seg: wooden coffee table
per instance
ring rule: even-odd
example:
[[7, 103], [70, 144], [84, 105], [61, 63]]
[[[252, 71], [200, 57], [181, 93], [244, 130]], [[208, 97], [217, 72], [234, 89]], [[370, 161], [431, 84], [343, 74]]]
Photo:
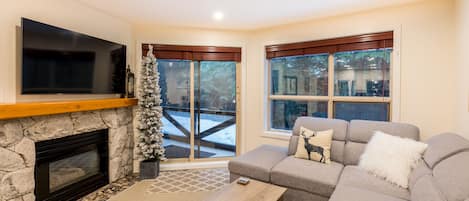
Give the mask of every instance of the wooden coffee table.
[[246, 185], [237, 184], [235, 181], [228, 185], [224, 187], [219, 191], [210, 196], [206, 201], [277, 201], [283, 194], [287, 190], [286, 188], [266, 183], [251, 179], [249, 183]]

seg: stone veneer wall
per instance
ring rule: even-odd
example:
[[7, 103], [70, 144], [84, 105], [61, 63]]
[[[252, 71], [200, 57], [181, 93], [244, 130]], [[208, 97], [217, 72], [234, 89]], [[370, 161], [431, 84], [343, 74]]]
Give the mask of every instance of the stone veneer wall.
[[109, 129], [109, 172], [110, 182], [111, 182], [133, 173], [133, 149], [134, 145], [132, 108], [121, 108], [115, 109], [96, 111], [71, 113], [58, 115], [42, 116], [10, 120], [0, 121], [0, 201], [35, 201], [34, 193], [35, 183], [34, 177], [35, 155], [35, 142], [63, 137], [103, 129]]

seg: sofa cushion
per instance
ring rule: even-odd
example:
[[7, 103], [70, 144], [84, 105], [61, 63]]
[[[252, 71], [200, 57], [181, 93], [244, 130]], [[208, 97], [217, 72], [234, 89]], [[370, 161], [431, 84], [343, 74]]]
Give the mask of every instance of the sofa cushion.
[[427, 163], [430, 168], [433, 168], [437, 163], [446, 158], [454, 154], [465, 150], [469, 150], [469, 141], [460, 136], [456, 134], [448, 133], [438, 135], [434, 136], [427, 140], [426, 142], [429, 146], [424, 155], [424, 159]]
[[419, 130], [416, 126], [404, 123], [385, 122], [379, 121], [357, 120], [351, 120], [349, 128], [348, 140], [355, 142], [367, 143], [371, 138], [375, 131], [381, 131], [388, 134], [405, 138], [413, 139], [419, 141]]
[[325, 197], [307, 192], [306, 191], [289, 188], [288, 188], [286, 192], [284, 193], [279, 201], [328, 201], [329, 199], [329, 197]]
[[344, 161], [344, 157], [345, 141], [341, 141], [333, 140], [331, 146], [331, 160], [336, 162], [343, 163]]
[[462, 152], [452, 156], [442, 161], [436, 165], [433, 169], [433, 174], [435, 183], [441, 191], [448, 201], [457, 201], [464, 200], [469, 198], [469, 151], [465, 152]]
[[357, 142], [347, 141], [344, 148], [345, 149], [344, 154], [344, 164], [347, 165], [358, 165], [360, 158], [363, 152], [365, 151], [366, 147], [367, 144], [363, 143], [355, 143]]
[[422, 177], [426, 175], [432, 175], [432, 170], [430, 169], [429, 168], [425, 162], [426, 161], [421, 160], [417, 166], [416, 166], [412, 172], [409, 177], [409, 189], [412, 190], [416, 182]]
[[446, 201], [439, 189], [436, 186], [431, 175], [425, 175], [416, 181], [416, 182], [411, 192], [411, 200], [414, 201]]
[[408, 124], [402, 123], [384, 122], [378, 121], [356, 120], [352, 120], [349, 125], [347, 140], [345, 147], [344, 156], [344, 165], [355, 165], [359, 163], [359, 159], [365, 148], [366, 143], [370, 140], [375, 131], [381, 131], [391, 135], [407, 138], [413, 139], [419, 141], [419, 129], [415, 126]]
[[356, 166], [346, 166], [343, 171], [339, 181], [338, 186], [346, 186], [364, 189], [378, 193], [383, 194], [390, 196], [396, 197], [407, 200], [410, 198], [410, 193], [407, 189], [401, 188], [386, 181], [373, 175], [362, 169]]
[[358, 188], [350, 186], [338, 186], [334, 192], [329, 200], [330, 201], [406, 201], [406, 200], [399, 198], [376, 192], [367, 190], [362, 188]]
[[[320, 131], [331, 129], [335, 130], [334, 131], [333, 139], [331, 149], [331, 160], [336, 162], [343, 163], [344, 157], [344, 148], [346, 136], [347, 135], [348, 123], [347, 121], [336, 119], [317, 118], [311, 117], [299, 117], [295, 122], [292, 133], [293, 137], [294, 136], [299, 136], [300, 128], [303, 127], [311, 130]], [[294, 155], [297, 147], [298, 139], [294, 140], [294, 137], [290, 138], [289, 151], [288, 155]]]
[[287, 148], [269, 145], [263, 145], [240, 156], [233, 159], [228, 163], [228, 167], [229, 171], [239, 175], [248, 177], [267, 182], [271, 181], [270, 180], [270, 174], [273, 167], [287, 156]]
[[289, 156], [291, 155], [295, 155], [297, 148], [299, 137], [300, 136], [292, 135], [289, 140], [288, 154]]
[[332, 194], [338, 181], [343, 168], [342, 164], [334, 162], [327, 164], [295, 158], [294, 156], [289, 156], [276, 165], [272, 170], [271, 175], [271, 182], [274, 184], [290, 188], [302, 190], [323, 196], [328, 197]]
[[338, 140], [345, 141], [347, 132], [348, 122], [343, 120], [337, 119], [318, 118], [312, 117], [300, 117], [296, 119], [293, 129], [292, 134], [293, 135], [299, 136], [301, 127], [308, 128], [306, 129], [317, 131], [327, 130], [332, 129], [334, 130], [334, 134], [333, 138], [334, 140]]

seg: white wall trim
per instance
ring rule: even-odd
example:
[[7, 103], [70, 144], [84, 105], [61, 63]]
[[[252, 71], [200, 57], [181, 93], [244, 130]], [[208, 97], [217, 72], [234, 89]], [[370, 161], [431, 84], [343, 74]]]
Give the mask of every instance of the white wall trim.
[[401, 118], [401, 72], [402, 74], [401, 67], [401, 43], [402, 29], [402, 25], [397, 25], [393, 30], [394, 37], [393, 48], [392, 62], [391, 83], [391, 99], [392, 97], [391, 104], [391, 121], [395, 122], [399, 122]]
[[166, 171], [167, 170], [176, 170], [195, 169], [199, 169], [218, 168], [227, 168], [228, 162], [229, 161], [205, 161], [203, 162], [190, 162], [170, 163], [161, 163], [160, 166], [160, 170]]
[[267, 130], [261, 136], [265, 138], [276, 139], [276, 140], [289, 141], [290, 138], [292, 134], [293, 133], [289, 132], [273, 131]]

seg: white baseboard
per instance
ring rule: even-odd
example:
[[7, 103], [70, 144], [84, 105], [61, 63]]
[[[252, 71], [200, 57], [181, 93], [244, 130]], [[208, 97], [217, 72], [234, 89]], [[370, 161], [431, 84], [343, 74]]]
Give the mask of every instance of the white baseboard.
[[[228, 163], [228, 161], [205, 161], [203, 162], [177, 162], [163, 163], [165, 162], [160, 163], [160, 170], [176, 170], [193, 169], [197, 169], [218, 168], [226, 168]], [[134, 173], [138, 173], [139, 172], [139, 168], [140, 162], [138, 161], [134, 161]]]
[[228, 161], [207, 161], [205, 162], [191, 162], [171, 163], [161, 163], [160, 166], [160, 170], [175, 170], [192, 169], [196, 169], [215, 168], [226, 168], [228, 163]]

